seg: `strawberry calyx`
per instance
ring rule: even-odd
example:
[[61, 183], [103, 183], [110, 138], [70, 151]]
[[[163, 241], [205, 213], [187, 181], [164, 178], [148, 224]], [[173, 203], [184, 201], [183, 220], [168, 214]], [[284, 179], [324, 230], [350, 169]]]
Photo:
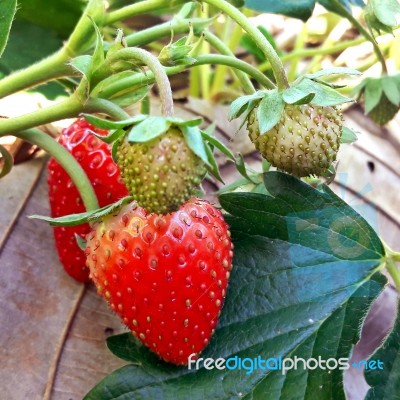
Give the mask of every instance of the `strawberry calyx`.
[[376, 78], [369, 77], [364, 79], [359, 85], [354, 88], [353, 95], [358, 96], [359, 99], [363, 99], [365, 114], [369, 115], [373, 121], [382, 126], [391, 121], [400, 109], [400, 74], [394, 75], [387, 75]]

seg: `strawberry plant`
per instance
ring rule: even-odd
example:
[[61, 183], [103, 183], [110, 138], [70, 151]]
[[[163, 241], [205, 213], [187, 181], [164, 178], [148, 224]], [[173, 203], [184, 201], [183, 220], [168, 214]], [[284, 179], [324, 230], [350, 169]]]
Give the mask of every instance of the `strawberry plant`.
[[[0, 97], [5, 99], [20, 91], [39, 91], [58, 101], [30, 113], [0, 119], [0, 139], [10, 135], [40, 148], [52, 156], [47, 166], [50, 216], [32, 215], [53, 225], [57, 252], [66, 272], [78, 281], [92, 283], [126, 328], [126, 333], [109, 337], [106, 344], [112, 353], [128, 363], [86, 390], [85, 399], [207, 399], [251, 398], [256, 399], [346, 399], [345, 373], [353, 366], [349, 361], [368, 313], [390, 279], [400, 291], [399, 252], [390, 249], [361, 215], [330, 189], [344, 148], [358, 137], [346, 124], [346, 111], [357, 101], [375, 124], [386, 125], [395, 118], [400, 106], [398, 19], [400, 6], [397, 0], [307, 0], [257, 1], [249, 0], [144, 0], [137, 2], [95, 0], [51, 3], [45, 0], [4, 0], [0, 6]], [[370, 387], [365, 399], [396, 399], [400, 388], [399, 347], [399, 317], [381, 347], [365, 363], [365, 379]], [[175, 105], [183, 98], [200, 98], [213, 106], [229, 105], [226, 121], [238, 121], [239, 131], [243, 128], [258, 159], [257, 169], [231, 144], [237, 130], [230, 129], [225, 141], [216, 136], [214, 118], [189, 117]], [[284, 15], [285, 22], [301, 19], [304, 23], [289, 47], [279, 43], [275, 34], [253, 22], [265, 13]], [[344, 52], [369, 43], [369, 53], [360, 64], [334, 64]], [[15, 156], [0, 140], [1, 178], [12, 171]], [[41, 126], [70, 118], [74, 121], [54, 139]], [[231, 162], [240, 178], [228, 185], [218, 163], [222, 158]], [[325, 19], [327, 35], [314, 34], [307, 21], [320, 11]], [[154, 22], [136, 31], [131, 23], [145, 14]], [[342, 26], [350, 26], [352, 38], [344, 41], [336, 37]], [[219, 183], [219, 190], [207, 191], [207, 182]], [[41, 37], [44, 45], [37, 49], [31, 44]]]

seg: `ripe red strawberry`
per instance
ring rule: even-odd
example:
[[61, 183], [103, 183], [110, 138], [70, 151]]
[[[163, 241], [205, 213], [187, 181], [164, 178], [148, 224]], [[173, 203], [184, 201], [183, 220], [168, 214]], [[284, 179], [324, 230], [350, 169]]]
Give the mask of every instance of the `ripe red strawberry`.
[[92, 231], [87, 237], [87, 263], [98, 292], [107, 300], [111, 307], [142, 342], [166, 361], [178, 364], [187, 364], [189, 356], [194, 353], [199, 354], [209, 342], [216, 326], [225, 297], [232, 264], [233, 254], [229, 231], [220, 211], [211, 206], [206, 200], [191, 199], [180, 207], [178, 211], [164, 215], [149, 213], [134, 202], [122, 207], [117, 215], [108, 215], [102, 221], [95, 224]]
[[[78, 119], [70, 126], [63, 130], [58, 140], [79, 162], [93, 184], [100, 206], [108, 205], [127, 195], [127, 190], [120, 177], [120, 171], [112, 159], [109, 145], [102, 142], [93, 135], [93, 131], [99, 134], [104, 134], [108, 132], [94, 127], [82, 119]], [[52, 217], [59, 217], [64, 215], [84, 212], [85, 208], [78, 192], [65, 170], [52, 157], [48, 165], [48, 176], [49, 198]], [[90, 230], [89, 224], [74, 227], [54, 227], [55, 242], [59, 258], [67, 273], [78, 281], [85, 282], [89, 280], [89, 271], [85, 264], [86, 260], [84, 253], [78, 246], [76, 242], [75, 234], [84, 237]]]

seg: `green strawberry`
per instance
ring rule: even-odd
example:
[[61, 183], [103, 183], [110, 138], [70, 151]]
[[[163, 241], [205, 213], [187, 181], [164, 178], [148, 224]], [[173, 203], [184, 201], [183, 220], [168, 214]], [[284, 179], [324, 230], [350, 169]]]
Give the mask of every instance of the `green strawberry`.
[[207, 171], [204, 161], [194, 153], [188, 145], [180, 127], [172, 124], [165, 132], [146, 142], [129, 142], [127, 135], [117, 146], [117, 162], [120, 168], [122, 178], [130, 193], [139, 204], [150, 212], [165, 214], [176, 210], [187, 200], [195, 194]]
[[298, 177], [323, 174], [336, 159], [342, 133], [342, 115], [338, 107], [324, 106], [314, 106], [310, 104], [300, 105], [292, 105], [286, 104], [279, 122], [274, 127], [264, 134], [260, 135], [257, 113], [257, 107], [250, 112], [247, 121], [247, 127], [250, 138], [265, 159], [279, 169], [290, 173]]
[[394, 118], [397, 113], [400, 109], [399, 105], [394, 104], [388, 99], [384, 93], [383, 93], [380, 99], [378, 104], [368, 113], [369, 117], [377, 124], [381, 126], [385, 125]]

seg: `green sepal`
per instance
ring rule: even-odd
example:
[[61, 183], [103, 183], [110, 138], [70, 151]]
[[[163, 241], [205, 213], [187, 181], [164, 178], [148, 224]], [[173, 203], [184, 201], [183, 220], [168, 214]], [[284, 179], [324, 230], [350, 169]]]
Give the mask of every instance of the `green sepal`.
[[220, 174], [217, 162], [216, 161], [210, 146], [206, 143], [204, 143], [204, 146], [208, 160], [208, 162], [206, 165], [206, 167], [209, 173], [213, 176], [219, 181], [224, 184], [224, 182]]
[[112, 145], [111, 151], [111, 155], [113, 160], [116, 165], [118, 161], [118, 157], [117, 152], [121, 141], [120, 140], [116, 140]]
[[246, 168], [243, 156], [239, 153], [237, 157], [232, 153], [230, 149], [226, 147], [223, 143], [213, 136], [202, 130], [201, 132], [203, 139], [217, 149], [226, 156], [229, 160], [233, 161], [239, 173], [247, 180], [251, 182], [253, 181], [248, 174]]
[[295, 105], [307, 104], [311, 102], [315, 96], [315, 93], [306, 93], [297, 88], [298, 87], [293, 86], [283, 91], [282, 96], [285, 103]]
[[100, 140], [104, 142], [104, 143], [111, 144], [117, 141], [126, 134], [126, 132], [123, 128], [119, 128], [119, 129], [112, 130], [107, 136], [103, 136], [98, 134], [94, 132], [92, 134]]
[[383, 31], [390, 33], [392, 33], [394, 28], [398, 25], [398, 20], [396, 17], [400, 15], [400, 5], [397, 0], [369, 0], [367, 4], [365, 15], [365, 20], [370, 27], [378, 32]]
[[177, 41], [173, 43], [170, 43], [162, 49], [158, 57], [161, 64], [166, 66], [189, 65], [195, 62], [197, 60], [189, 56], [192, 49], [192, 45], [188, 44], [188, 40], [186, 37], [182, 37]]
[[193, 127], [200, 125], [203, 121], [204, 120], [200, 117], [198, 118], [194, 118], [189, 120], [185, 120], [181, 118], [177, 117], [167, 117], [166, 120], [172, 124], [170, 125], [175, 125], [180, 127], [184, 126]]
[[344, 96], [338, 92], [334, 89], [328, 86], [317, 81], [312, 80], [307, 78], [304, 78], [298, 83], [296, 87], [301, 91], [308, 94], [312, 93], [316, 94], [310, 103], [319, 106], [334, 106], [349, 102], [354, 102], [354, 99]]
[[389, 101], [393, 104], [398, 106], [400, 103], [400, 74], [393, 76], [384, 76], [381, 78], [382, 82], [382, 88], [384, 93]]
[[46, 217], [48, 216], [32, 215], [27, 218], [43, 220], [47, 222], [52, 226], [76, 226], [81, 224], [94, 222], [100, 219], [109, 214], [113, 213], [124, 205], [132, 201], [134, 199], [130, 196], [127, 196], [112, 204], [98, 209], [77, 214], [73, 214], [60, 217], [56, 218]]
[[364, 97], [365, 113], [367, 114], [375, 108], [379, 103], [383, 92], [382, 83], [381, 79], [367, 78], [366, 83], [364, 90]]
[[268, 91], [258, 105], [257, 114], [259, 129], [261, 135], [267, 132], [275, 126], [280, 120], [285, 107], [285, 103], [283, 99], [283, 94], [277, 90]]
[[81, 236], [76, 233], [74, 233], [75, 239], [78, 246], [82, 251], [85, 251], [87, 243], [87, 241], [81, 237]]
[[212, 161], [210, 161], [209, 155], [207, 152], [206, 144], [203, 139], [200, 129], [197, 127], [185, 126], [181, 126], [180, 128], [183, 135], [188, 146], [192, 151], [196, 155], [205, 163], [207, 167], [212, 167]]
[[[139, 123], [145, 120], [149, 116], [141, 114], [137, 115], [125, 120], [117, 121], [110, 120], [101, 118], [90, 114], [82, 114], [86, 121], [98, 128], [103, 129], [109, 130], [114, 129], [122, 129]], [[105, 137], [100, 137], [103, 138]], [[106, 142], [109, 143], [111, 142]]]
[[166, 132], [170, 128], [171, 124], [166, 118], [157, 116], [149, 116], [136, 125], [132, 127], [127, 136], [128, 142], [144, 143], [154, 139], [160, 136]]
[[352, 143], [358, 140], [358, 138], [355, 132], [352, 130], [346, 127], [343, 127], [342, 132], [341, 139], [341, 143]]
[[314, 73], [306, 74], [305, 73], [304, 78], [313, 79], [317, 79], [324, 76], [339, 75], [359, 75], [363, 74], [359, 71], [354, 69], [343, 67], [334, 67], [332, 68], [324, 69], [316, 72]]
[[266, 93], [263, 91], [259, 91], [251, 95], [242, 96], [238, 98], [231, 103], [230, 108], [228, 114], [228, 120], [230, 121], [236, 118], [237, 118], [245, 112], [248, 108], [249, 104], [254, 104], [253, 109], [255, 106], [257, 104], [252, 101], [257, 100], [258, 100], [264, 97]]
[[70, 66], [81, 74], [88, 79], [89, 79], [93, 57], [89, 55], [82, 55], [74, 58], [70, 60], [69, 64]]
[[1, 178], [7, 175], [11, 170], [13, 166], [14, 162], [12, 155], [8, 152], [6, 148], [1, 145], [0, 146], [0, 154], [2, 155], [3, 165], [0, 171], [0, 178]]

